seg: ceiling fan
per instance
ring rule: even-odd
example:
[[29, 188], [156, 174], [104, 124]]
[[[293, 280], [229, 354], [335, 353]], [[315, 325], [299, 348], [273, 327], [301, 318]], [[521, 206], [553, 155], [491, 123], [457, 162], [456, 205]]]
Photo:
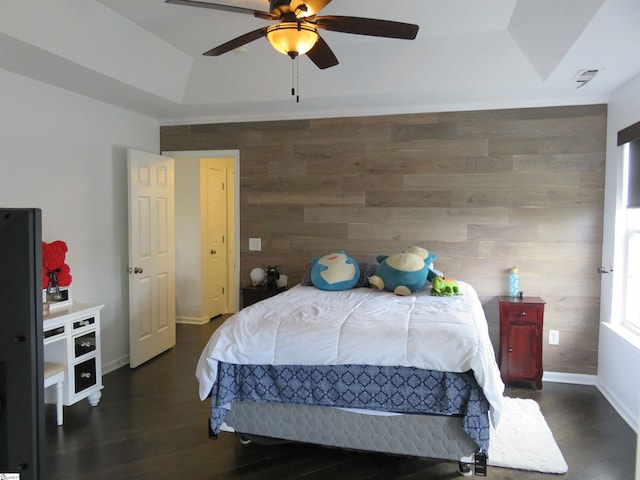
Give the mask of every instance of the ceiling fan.
[[419, 27], [418, 25], [392, 21], [348, 16], [317, 16], [318, 12], [329, 4], [332, 0], [270, 0], [270, 8], [268, 12], [229, 5], [211, 3], [195, 0], [166, 0], [166, 3], [198, 7], [236, 13], [249, 14], [261, 19], [277, 21], [278, 23], [249, 32], [220, 45], [204, 53], [207, 56], [219, 56], [265, 36], [276, 50], [289, 56], [293, 59], [304, 54], [320, 69], [326, 69], [339, 63], [334, 53], [325, 41], [318, 35], [318, 30], [324, 30], [363, 35], [412, 40], [416, 37]]

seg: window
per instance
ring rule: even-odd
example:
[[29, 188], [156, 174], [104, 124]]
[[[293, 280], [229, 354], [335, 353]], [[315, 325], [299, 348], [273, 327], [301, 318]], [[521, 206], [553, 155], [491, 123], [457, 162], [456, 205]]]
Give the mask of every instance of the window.
[[629, 208], [627, 211], [627, 225], [625, 239], [625, 249], [626, 257], [624, 277], [624, 315], [622, 320], [624, 325], [640, 334], [640, 208]]
[[623, 309], [622, 324], [640, 335], [640, 181], [640, 140], [634, 140], [624, 145], [623, 192], [623, 204], [626, 208], [625, 217], [626, 224], [625, 228], [624, 249], [623, 296]]

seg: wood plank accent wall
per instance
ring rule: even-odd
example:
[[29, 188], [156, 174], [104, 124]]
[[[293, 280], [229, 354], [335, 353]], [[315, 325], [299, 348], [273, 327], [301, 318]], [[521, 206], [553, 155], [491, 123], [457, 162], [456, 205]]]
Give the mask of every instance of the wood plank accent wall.
[[[423, 246], [438, 255], [435, 266], [447, 275], [474, 285], [483, 301], [496, 351], [498, 331], [497, 296], [508, 294], [508, 268], [520, 265], [520, 288], [525, 294], [545, 298], [544, 369], [558, 372], [596, 374], [599, 318], [600, 280], [597, 270], [601, 260], [607, 105], [592, 105], [343, 118], [173, 126], [160, 127], [162, 151], [240, 149], [240, 282], [249, 283], [249, 271], [256, 266], [276, 265], [296, 284], [310, 259], [341, 249], [359, 261], [373, 261], [377, 254], [398, 252], [412, 244]], [[262, 252], [248, 251], [248, 237], [262, 237]], [[548, 329], [560, 330], [560, 346], [548, 346]]]

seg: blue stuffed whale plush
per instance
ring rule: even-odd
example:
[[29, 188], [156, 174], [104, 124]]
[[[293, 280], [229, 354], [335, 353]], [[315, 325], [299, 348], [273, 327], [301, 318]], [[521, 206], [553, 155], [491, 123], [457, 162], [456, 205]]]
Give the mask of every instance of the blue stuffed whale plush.
[[376, 259], [379, 264], [375, 275], [369, 278], [369, 282], [372, 287], [379, 289], [393, 292], [397, 295], [405, 296], [417, 291], [421, 288], [436, 275], [431, 266], [436, 256], [422, 247], [412, 246], [406, 249], [401, 253], [390, 255], [378, 255]]
[[350, 257], [344, 253], [344, 251], [328, 254], [322, 257], [313, 259], [311, 271], [311, 281], [314, 286], [322, 290], [332, 291], [345, 290], [353, 288], [359, 280], [360, 272], [358, 264]]

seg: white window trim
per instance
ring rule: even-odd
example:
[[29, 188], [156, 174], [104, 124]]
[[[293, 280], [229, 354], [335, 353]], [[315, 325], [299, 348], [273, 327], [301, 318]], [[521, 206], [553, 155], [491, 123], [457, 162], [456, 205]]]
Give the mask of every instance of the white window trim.
[[629, 166], [630, 148], [629, 144], [625, 144], [623, 148], [623, 163], [621, 183], [621, 188], [622, 194], [620, 198], [621, 202], [618, 208], [616, 222], [621, 222], [623, 227], [615, 229], [621, 233], [621, 248], [618, 250], [622, 253], [620, 261], [616, 263], [622, 268], [616, 268], [615, 275], [615, 284], [620, 288], [613, 288], [618, 301], [612, 303], [619, 306], [618, 310], [614, 316], [614, 322], [619, 325], [627, 338], [637, 343], [640, 339], [640, 321], [636, 322], [630, 322], [627, 317], [626, 296], [627, 298], [627, 282], [629, 277], [629, 273], [628, 269], [629, 265], [629, 247], [631, 235], [640, 235], [640, 228], [630, 230], [629, 225], [629, 213], [627, 208], [628, 190], [628, 172]]

